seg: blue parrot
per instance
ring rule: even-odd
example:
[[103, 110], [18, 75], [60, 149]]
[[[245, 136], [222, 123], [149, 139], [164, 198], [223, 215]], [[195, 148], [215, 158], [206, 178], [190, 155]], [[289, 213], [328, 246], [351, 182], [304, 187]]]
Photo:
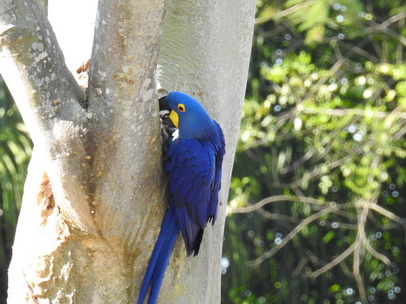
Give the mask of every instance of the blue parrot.
[[169, 172], [169, 182], [168, 186], [169, 204], [161, 226], [160, 232], [151, 256], [142, 285], [137, 303], [142, 304], [150, 287], [148, 304], [156, 304], [166, 269], [177, 237], [180, 230], [185, 244], [187, 255], [197, 255], [201, 244], [204, 230], [208, 222], [215, 223], [218, 205], [218, 195], [221, 185], [222, 163], [225, 152], [225, 143], [222, 130], [218, 123], [209, 117], [206, 111], [195, 99], [181, 92], [172, 92], [160, 99], [160, 110], [170, 110], [170, 114], [164, 116], [163, 123], [168, 131], [172, 126], [178, 129], [178, 137], [169, 141], [169, 147], [166, 152], [164, 164], [164, 168]]

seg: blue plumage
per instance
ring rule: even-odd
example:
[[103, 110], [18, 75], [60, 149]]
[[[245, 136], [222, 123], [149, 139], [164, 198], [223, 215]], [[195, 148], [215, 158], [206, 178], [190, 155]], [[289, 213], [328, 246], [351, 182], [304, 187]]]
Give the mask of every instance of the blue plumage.
[[161, 105], [171, 110], [169, 117], [174, 125], [179, 129], [179, 136], [170, 142], [164, 165], [170, 176], [168, 188], [169, 196], [169, 206], [162, 223], [160, 232], [148, 265], [137, 303], [142, 304], [150, 286], [150, 292], [148, 304], [155, 304], [157, 300], [164, 275], [179, 231], [182, 233], [188, 257], [192, 254], [197, 255], [199, 251], [204, 229], [209, 221], [215, 222], [218, 205], [218, 195], [221, 185], [222, 162], [225, 151], [225, 143], [223, 133], [219, 125], [210, 117], [202, 106], [193, 98], [183, 93], [177, 92], [171, 92], [166, 97]]

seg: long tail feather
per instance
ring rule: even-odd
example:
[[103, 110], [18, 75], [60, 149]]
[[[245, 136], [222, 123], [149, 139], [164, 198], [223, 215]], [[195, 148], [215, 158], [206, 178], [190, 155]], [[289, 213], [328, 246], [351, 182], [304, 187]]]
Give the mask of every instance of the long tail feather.
[[170, 259], [177, 236], [179, 233], [179, 226], [176, 217], [175, 206], [171, 204], [164, 217], [159, 235], [152, 253], [142, 285], [137, 303], [138, 304], [143, 304], [145, 298], [149, 287], [150, 287], [150, 293], [148, 301], [148, 304], [155, 304], [157, 300], [164, 275]]

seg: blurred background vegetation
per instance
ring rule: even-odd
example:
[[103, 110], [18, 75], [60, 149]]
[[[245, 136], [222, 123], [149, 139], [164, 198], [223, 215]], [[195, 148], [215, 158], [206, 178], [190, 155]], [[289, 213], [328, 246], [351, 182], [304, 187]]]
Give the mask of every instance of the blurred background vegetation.
[[223, 254], [222, 303], [320, 303], [324, 304], [341, 303], [406, 303], [406, 257], [405, 239], [406, 217], [405, 199], [406, 163], [406, 145], [404, 138], [406, 131], [406, 25], [406, 2], [398, 0], [296, 0], [280, 1], [258, 0], [255, 32], [247, 93], [237, 154], [232, 180]]
[[32, 144], [16, 106], [0, 75], [0, 152], [1, 156], [0, 161], [0, 303], [6, 303], [7, 279], [7, 271], [9, 263], [11, 259], [11, 251], [17, 222], [18, 214], [21, 204], [24, 183], [26, 175], [28, 163], [31, 156]]
[[[258, 0], [256, 25], [247, 94], [228, 207], [222, 267], [222, 303], [310, 303], [335, 304], [354, 303], [406, 303], [405, 243], [406, 213], [405, 202], [406, 158], [406, 66], [405, 62], [406, 32], [406, 6], [402, 0], [332, 0]], [[26, 171], [31, 152], [31, 142], [9, 93], [0, 78], [0, 303], [5, 303], [7, 271]]]

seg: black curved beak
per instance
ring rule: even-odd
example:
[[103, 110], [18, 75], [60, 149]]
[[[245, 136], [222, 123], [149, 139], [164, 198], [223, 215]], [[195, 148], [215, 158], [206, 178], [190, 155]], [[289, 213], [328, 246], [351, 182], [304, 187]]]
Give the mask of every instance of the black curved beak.
[[166, 96], [162, 96], [164, 97], [159, 98], [159, 108], [160, 112], [165, 110], [169, 112], [173, 109], [168, 105], [166, 100]]
[[171, 128], [176, 128], [176, 127], [173, 122], [170, 118], [169, 116], [172, 109], [167, 103], [166, 98], [166, 96], [162, 96], [164, 97], [159, 98], [159, 104], [160, 116], [162, 123], [163, 124], [168, 127]]

